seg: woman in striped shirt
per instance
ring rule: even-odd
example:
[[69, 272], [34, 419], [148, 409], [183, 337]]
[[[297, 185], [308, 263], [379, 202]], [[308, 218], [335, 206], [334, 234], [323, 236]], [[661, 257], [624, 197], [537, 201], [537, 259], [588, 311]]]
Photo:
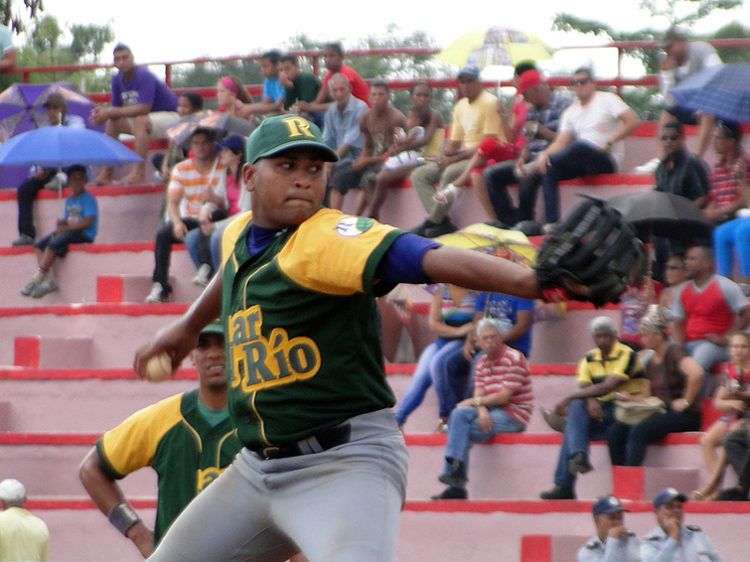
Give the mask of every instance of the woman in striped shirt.
[[477, 363], [475, 370], [473, 397], [460, 402], [450, 415], [444, 470], [437, 480], [449, 486], [441, 493], [431, 498], [436, 500], [449, 499], [466, 499], [468, 495], [466, 489], [469, 451], [472, 443], [486, 441], [499, 433], [514, 433], [524, 431], [531, 415], [533, 396], [526, 359], [522, 353], [504, 344], [502, 327], [496, 319], [485, 318], [479, 321], [476, 331], [479, 345], [485, 354]]

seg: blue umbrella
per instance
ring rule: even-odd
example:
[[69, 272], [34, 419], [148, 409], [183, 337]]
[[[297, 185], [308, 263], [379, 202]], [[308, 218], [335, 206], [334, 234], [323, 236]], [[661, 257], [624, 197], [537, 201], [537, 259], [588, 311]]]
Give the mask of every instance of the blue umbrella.
[[686, 79], [669, 92], [680, 105], [690, 109], [710, 114], [722, 119], [740, 122], [750, 122], [750, 63], [740, 63], [712, 67]]
[[47, 126], [23, 133], [10, 139], [0, 147], [0, 166], [37, 165], [47, 167], [62, 167], [75, 164], [88, 165], [119, 165], [135, 163], [142, 160], [138, 155], [116, 140], [102, 133], [87, 129], [53, 126]]

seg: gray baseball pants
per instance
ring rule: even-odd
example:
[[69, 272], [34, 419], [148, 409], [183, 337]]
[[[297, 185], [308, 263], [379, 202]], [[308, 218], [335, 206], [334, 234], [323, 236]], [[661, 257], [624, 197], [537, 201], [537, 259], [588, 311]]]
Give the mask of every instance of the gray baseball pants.
[[229, 468], [191, 503], [170, 528], [149, 560], [153, 562], [283, 562], [299, 550], [312, 562], [395, 562], [399, 517], [405, 494], [408, 453], [391, 410], [386, 409], [350, 418], [351, 437], [349, 442], [320, 453], [280, 459], [265, 460], [244, 448]]

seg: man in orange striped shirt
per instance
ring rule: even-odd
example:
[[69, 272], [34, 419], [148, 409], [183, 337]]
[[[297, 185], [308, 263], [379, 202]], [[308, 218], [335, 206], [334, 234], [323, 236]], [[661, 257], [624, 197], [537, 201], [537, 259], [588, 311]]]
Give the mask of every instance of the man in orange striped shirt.
[[479, 321], [477, 328], [478, 343], [485, 355], [479, 359], [475, 368], [473, 397], [460, 402], [451, 414], [448, 425], [448, 441], [446, 449], [444, 471], [437, 479], [448, 486], [442, 493], [431, 498], [436, 500], [449, 499], [466, 499], [468, 495], [466, 490], [468, 458], [472, 443], [486, 441], [499, 433], [514, 433], [524, 431], [531, 415], [533, 396], [526, 359], [522, 353], [506, 345], [503, 340], [503, 331], [498, 319], [485, 318]]
[[[203, 228], [209, 223], [217, 221], [226, 217], [225, 169], [220, 165], [215, 142], [215, 132], [211, 129], [199, 127], [192, 133], [190, 141], [190, 157], [176, 165], [172, 170], [167, 190], [167, 205], [165, 221], [157, 232], [154, 251], [155, 263], [152, 276], [153, 286], [145, 301], [150, 303], [166, 302], [172, 290], [169, 281], [169, 269], [172, 244], [183, 241], [187, 232], [196, 228]], [[210, 250], [207, 241], [198, 260], [202, 263], [211, 263]]]

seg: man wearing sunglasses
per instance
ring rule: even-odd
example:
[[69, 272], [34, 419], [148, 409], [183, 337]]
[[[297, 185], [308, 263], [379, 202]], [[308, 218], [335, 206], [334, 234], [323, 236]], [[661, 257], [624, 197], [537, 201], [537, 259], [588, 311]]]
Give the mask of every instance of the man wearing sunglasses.
[[623, 140], [641, 123], [634, 111], [618, 96], [612, 92], [597, 91], [591, 70], [587, 68], [580, 68], [575, 71], [571, 84], [577, 100], [563, 112], [558, 135], [554, 141], [536, 157], [530, 168], [543, 176], [542, 180], [545, 208], [545, 228], [548, 232], [559, 219], [560, 215], [559, 181], [595, 174], [613, 173], [621, 163], [624, 153]]

